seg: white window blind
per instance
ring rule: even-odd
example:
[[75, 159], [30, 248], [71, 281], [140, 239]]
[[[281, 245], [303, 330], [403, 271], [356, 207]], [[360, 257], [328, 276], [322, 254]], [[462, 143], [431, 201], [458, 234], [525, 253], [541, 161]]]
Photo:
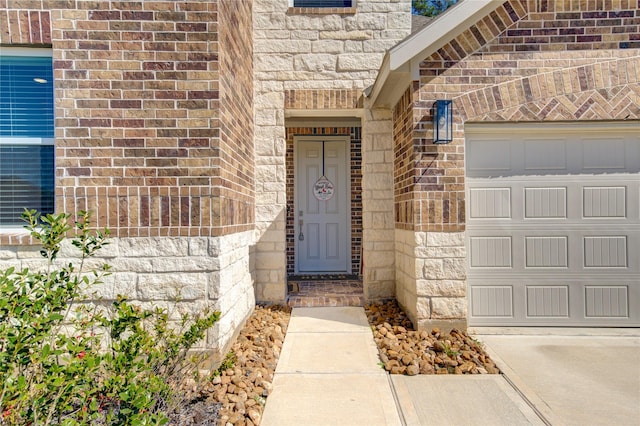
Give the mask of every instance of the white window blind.
[[0, 226], [14, 226], [23, 224], [19, 217], [25, 208], [38, 210], [43, 213], [52, 213], [54, 209], [54, 115], [52, 58], [47, 56], [0, 55]]

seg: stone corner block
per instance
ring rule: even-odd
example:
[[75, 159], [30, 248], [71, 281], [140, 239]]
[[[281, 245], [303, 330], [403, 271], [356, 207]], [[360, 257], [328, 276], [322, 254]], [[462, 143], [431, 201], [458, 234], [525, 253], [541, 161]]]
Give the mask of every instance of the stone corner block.
[[467, 313], [467, 302], [465, 298], [461, 297], [432, 297], [431, 302], [432, 309], [431, 316], [432, 319], [454, 319], [459, 320], [466, 319]]
[[465, 246], [465, 232], [426, 232], [426, 247], [448, 247]]
[[418, 322], [417, 329], [421, 331], [425, 331], [430, 332], [433, 328], [437, 328], [443, 333], [450, 333], [454, 328], [455, 330], [467, 332], [467, 323], [466, 319], [439, 320], [437, 319], [423, 319]]

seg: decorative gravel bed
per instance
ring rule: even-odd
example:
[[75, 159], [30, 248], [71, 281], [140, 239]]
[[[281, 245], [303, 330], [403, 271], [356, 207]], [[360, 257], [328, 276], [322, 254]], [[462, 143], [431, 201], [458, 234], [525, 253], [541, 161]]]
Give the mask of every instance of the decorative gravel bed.
[[266, 399], [271, 391], [274, 374], [289, 322], [291, 309], [283, 306], [257, 306], [232, 346], [231, 353], [224, 364], [229, 364], [229, 368], [223, 369], [221, 374], [199, 385], [196, 393], [171, 420], [171, 424], [178, 426], [189, 425], [244, 425], [248, 426], [259, 425]]
[[436, 327], [431, 332], [414, 330], [411, 322], [396, 302], [392, 302], [366, 305], [365, 310], [374, 334], [374, 339], [378, 347], [380, 359], [384, 365], [385, 370], [393, 374], [415, 375], [420, 374], [498, 374], [499, 370], [483, 349], [481, 343], [475, 340], [463, 332], [454, 329], [449, 333], [443, 333]]

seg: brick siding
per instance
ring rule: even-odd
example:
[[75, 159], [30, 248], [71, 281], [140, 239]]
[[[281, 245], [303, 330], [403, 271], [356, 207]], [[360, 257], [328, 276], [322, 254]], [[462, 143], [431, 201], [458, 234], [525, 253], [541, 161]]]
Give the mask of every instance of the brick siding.
[[414, 166], [415, 160], [413, 134], [413, 90], [407, 89], [395, 107], [393, 113], [393, 120], [394, 126], [393, 130], [394, 146], [394, 212], [396, 228], [403, 229], [411, 229], [415, 220], [414, 215], [413, 205], [414, 189], [413, 191], [414, 179]]
[[[214, 236], [254, 229], [254, 211], [252, 64], [252, 2], [220, 1], [207, 2], [116, 2], [52, 2], [59, 9], [39, 10], [43, 2], [0, 1], [0, 42], [6, 45], [51, 45], [53, 50], [56, 117], [56, 210], [70, 212], [85, 209], [96, 210], [97, 227], [109, 226], [114, 236]], [[25, 243], [23, 236], [2, 235], [2, 244]]]
[[[463, 231], [465, 226], [464, 207], [464, 123], [469, 122], [611, 120], [640, 118], [640, 50], [632, 47], [639, 34], [640, 3], [636, 1], [616, 1], [615, 12], [601, 12], [605, 5], [602, 1], [579, 2], [563, 1], [522, 1], [510, 0], [421, 63], [419, 81], [395, 108], [397, 117], [413, 116], [413, 149], [415, 157], [415, 173], [412, 182], [396, 183], [396, 191], [412, 192], [412, 197], [396, 198], [396, 227], [421, 231]], [[431, 106], [436, 99], [452, 99], [454, 107], [454, 141], [447, 146], [432, 144]], [[576, 32], [596, 27], [602, 36], [599, 41], [588, 41], [573, 36], [561, 42], [557, 39], [520, 39], [514, 31], [537, 29], [557, 30], [574, 28]], [[406, 144], [406, 140], [396, 132], [396, 144]], [[412, 204], [415, 213], [412, 222], [407, 213]]]
[[[0, 0], [0, 44], [11, 45], [51, 45], [51, 19], [49, 11], [45, 10], [9, 9], [8, 4], [15, 5], [11, 0]], [[36, 6], [41, 3], [37, 2]]]
[[337, 89], [327, 89], [299, 90], [285, 90], [285, 109], [354, 109], [363, 107], [363, 98], [361, 90]]
[[255, 222], [255, 180], [253, 128], [253, 82], [252, 1], [221, 0], [219, 8], [219, 22], [220, 44], [223, 48], [220, 52], [220, 87], [221, 91], [220, 110], [220, 139], [221, 185], [219, 221], [222, 232], [233, 232], [252, 229]]

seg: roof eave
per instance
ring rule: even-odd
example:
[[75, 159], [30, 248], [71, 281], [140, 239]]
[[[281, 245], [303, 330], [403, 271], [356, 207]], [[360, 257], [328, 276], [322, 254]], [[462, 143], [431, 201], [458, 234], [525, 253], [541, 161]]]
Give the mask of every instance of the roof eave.
[[419, 78], [419, 66], [420, 62], [438, 50], [482, 18], [503, 4], [505, 0], [464, 0], [454, 6], [434, 20], [424, 28], [408, 37], [389, 50], [386, 54], [374, 84], [370, 89], [368, 96], [375, 106], [393, 106], [413, 79]]

